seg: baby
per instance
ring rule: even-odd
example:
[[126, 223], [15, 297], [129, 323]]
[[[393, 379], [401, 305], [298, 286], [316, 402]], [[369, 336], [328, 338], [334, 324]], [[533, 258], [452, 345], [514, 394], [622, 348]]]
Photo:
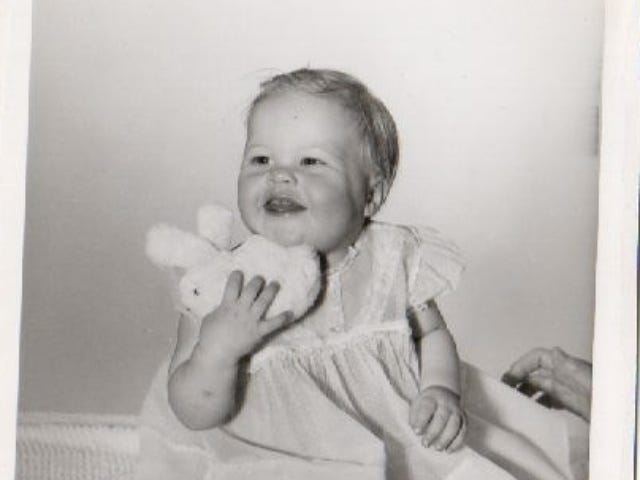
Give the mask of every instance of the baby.
[[248, 113], [246, 143], [238, 180], [238, 207], [247, 228], [283, 245], [309, 244], [321, 253], [324, 264], [324, 291], [316, 306], [302, 318], [293, 318], [289, 311], [268, 319], [264, 314], [278, 293], [279, 285], [233, 272], [227, 282], [222, 303], [200, 322], [185, 315], [180, 320], [176, 345], [165, 382], [166, 399], [176, 420], [172, 441], [197, 447], [198, 454], [179, 468], [175, 451], [155, 453], [166, 458], [175, 455], [171, 464], [178, 478], [280, 478], [284, 470], [293, 478], [382, 478], [442, 478], [451, 470], [462, 449], [467, 424], [461, 404], [459, 366], [455, 345], [433, 298], [454, 288], [463, 266], [456, 248], [431, 229], [385, 224], [371, 220], [386, 199], [397, 169], [398, 142], [395, 124], [386, 107], [359, 80], [338, 71], [303, 69], [276, 76], [263, 84]]

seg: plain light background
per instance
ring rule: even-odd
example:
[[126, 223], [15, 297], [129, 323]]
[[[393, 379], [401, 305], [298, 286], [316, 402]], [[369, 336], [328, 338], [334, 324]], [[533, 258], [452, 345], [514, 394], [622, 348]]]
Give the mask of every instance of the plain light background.
[[24, 410], [136, 413], [157, 363], [167, 354], [175, 333], [175, 322], [164, 279], [143, 257], [144, 232], [154, 223], [165, 220], [192, 230], [196, 207], [212, 200], [235, 206], [235, 177], [242, 148], [244, 113], [259, 81], [277, 72], [303, 66], [341, 68], [359, 77], [386, 102], [396, 119], [401, 134], [402, 160], [398, 178], [380, 218], [395, 222], [432, 224], [459, 243], [470, 262], [461, 288], [441, 302], [463, 358], [496, 375], [521, 353], [534, 346], [560, 345], [572, 354], [591, 358], [598, 172], [597, 131], [602, 39], [602, 5], [597, 0], [539, 1], [355, 1], [191, 2], [179, 9], [169, 1], [67, 1], [35, 3], [34, 12], [21, 355], [20, 407]]

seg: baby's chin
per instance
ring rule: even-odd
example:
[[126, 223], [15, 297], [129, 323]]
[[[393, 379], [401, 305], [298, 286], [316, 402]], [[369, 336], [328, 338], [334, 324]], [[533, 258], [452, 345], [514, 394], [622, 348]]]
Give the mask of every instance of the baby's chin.
[[285, 247], [292, 247], [302, 245], [306, 243], [304, 233], [295, 230], [291, 231], [285, 228], [267, 228], [263, 230], [252, 231], [252, 233], [261, 235], [279, 245]]

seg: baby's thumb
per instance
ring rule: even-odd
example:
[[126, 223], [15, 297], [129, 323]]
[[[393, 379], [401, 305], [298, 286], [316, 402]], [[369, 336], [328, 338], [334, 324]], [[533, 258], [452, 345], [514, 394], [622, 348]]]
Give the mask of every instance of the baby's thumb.
[[262, 336], [266, 336], [288, 325], [294, 321], [295, 317], [291, 311], [287, 311], [273, 317], [262, 320], [259, 324], [259, 330]]

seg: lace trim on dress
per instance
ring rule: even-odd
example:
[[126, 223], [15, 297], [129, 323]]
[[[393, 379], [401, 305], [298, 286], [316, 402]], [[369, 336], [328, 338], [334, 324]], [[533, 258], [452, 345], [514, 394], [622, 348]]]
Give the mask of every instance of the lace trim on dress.
[[365, 232], [362, 232], [361, 234], [354, 244], [349, 246], [347, 253], [343, 259], [339, 263], [333, 267], [328, 268], [326, 272], [327, 276], [331, 277], [344, 272], [350, 267], [360, 251], [365, 238]]
[[329, 356], [348, 347], [374, 339], [382, 334], [391, 333], [401, 333], [410, 336], [411, 330], [405, 318], [375, 324], [359, 325], [343, 333], [334, 335], [324, 340], [315, 338], [300, 343], [294, 346], [274, 345], [267, 345], [251, 357], [248, 371], [252, 373], [259, 370], [272, 360], [286, 358], [296, 358], [307, 357], [311, 355]]

